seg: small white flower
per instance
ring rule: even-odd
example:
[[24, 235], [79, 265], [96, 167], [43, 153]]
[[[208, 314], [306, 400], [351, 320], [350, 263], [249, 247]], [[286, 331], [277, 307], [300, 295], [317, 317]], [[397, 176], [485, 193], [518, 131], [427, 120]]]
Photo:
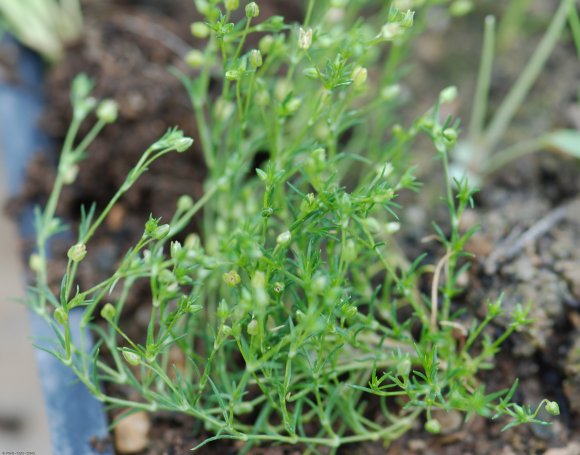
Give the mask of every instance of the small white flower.
[[300, 26], [299, 32], [299, 36], [298, 43], [300, 48], [305, 50], [309, 49], [312, 43], [312, 39], [313, 31], [311, 28], [305, 30], [301, 27]]

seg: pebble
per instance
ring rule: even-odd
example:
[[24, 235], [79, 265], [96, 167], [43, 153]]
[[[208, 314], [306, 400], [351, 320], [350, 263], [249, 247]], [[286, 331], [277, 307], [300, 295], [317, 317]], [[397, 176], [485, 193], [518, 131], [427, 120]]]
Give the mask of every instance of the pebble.
[[151, 426], [149, 417], [147, 413], [143, 411], [139, 411], [124, 418], [117, 424], [114, 430], [115, 447], [119, 454], [132, 454], [140, 452], [147, 448], [149, 441], [148, 434]]

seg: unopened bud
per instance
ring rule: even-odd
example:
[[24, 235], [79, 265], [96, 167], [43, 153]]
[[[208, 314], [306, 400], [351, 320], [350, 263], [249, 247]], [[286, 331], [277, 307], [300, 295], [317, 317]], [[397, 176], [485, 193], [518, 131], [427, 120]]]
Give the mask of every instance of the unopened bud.
[[123, 350], [122, 353], [123, 356], [128, 363], [133, 366], [138, 366], [141, 362], [141, 357], [137, 354], [131, 351]]
[[191, 24], [191, 28], [190, 28], [192, 36], [202, 39], [209, 37], [210, 29], [207, 24], [206, 24], [202, 22], [195, 22]]
[[260, 68], [258, 67], [262, 66], [263, 62], [262, 56], [260, 50], [255, 49], [251, 51], [250, 52], [249, 61], [251, 66], [255, 69]]
[[247, 328], [247, 332], [250, 336], [254, 336], [258, 334], [258, 329], [259, 329], [258, 325], [258, 321], [256, 319], [252, 319], [248, 325]]
[[290, 242], [292, 237], [290, 231], [285, 231], [278, 235], [276, 242], [280, 245], [284, 245]]
[[68, 313], [61, 306], [54, 311], [54, 317], [59, 324], [64, 325], [67, 323], [68, 319]]
[[106, 303], [103, 308], [102, 308], [100, 313], [103, 318], [108, 321], [112, 321], [115, 318], [116, 314], [116, 310], [114, 306], [110, 303]]
[[204, 53], [199, 50], [193, 49], [186, 54], [184, 59], [187, 64], [193, 68], [196, 69], [204, 65], [205, 57]]
[[439, 434], [441, 431], [441, 425], [439, 421], [435, 419], [431, 419], [426, 422], [425, 426], [425, 430], [430, 433], [435, 434]]
[[233, 11], [239, 8], [239, 0], [224, 0], [224, 5], [226, 10], [229, 11]]
[[258, 16], [260, 11], [258, 6], [255, 2], [248, 3], [245, 8], [245, 13], [247, 18], [254, 18]]
[[351, 77], [353, 82], [353, 87], [358, 88], [363, 87], [366, 82], [368, 77], [368, 72], [366, 68], [359, 66], [353, 70]]
[[116, 121], [118, 114], [118, 105], [115, 101], [111, 100], [103, 100], [99, 105], [96, 112], [97, 118], [102, 121], [106, 123], [112, 123]]
[[78, 243], [70, 247], [67, 253], [68, 258], [72, 261], [76, 263], [78, 263], [82, 261], [85, 257], [87, 253], [86, 245], [82, 243]]

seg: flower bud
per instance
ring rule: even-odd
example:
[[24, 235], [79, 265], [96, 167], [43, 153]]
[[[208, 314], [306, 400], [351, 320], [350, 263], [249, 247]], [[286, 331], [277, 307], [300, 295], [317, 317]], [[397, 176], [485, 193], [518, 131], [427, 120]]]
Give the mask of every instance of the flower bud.
[[457, 87], [453, 86], [449, 86], [441, 91], [440, 94], [440, 99], [441, 103], [449, 103], [453, 102], [456, 98], [458, 94], [458, 92]]
[[233, 11], [239, 8], [239, 0], [224, 0], [224, 5], [226, 10], [229, 11]]
[[202, 22], [195, 22], [193, 23], [192, 23], [190, 28], [191, 32], [192, 35], [197, 38], [203, 39], [208, 37], [210, 32], [210, 29], [207, 24], [206, 24]]
[[299, 48], [306, 50], [309, 49], [312, 43], [312, 38], [313, 32], [311, 28], [305, 30], [301, 27], [300, 26], [299, 33], [298, 42]]
[[43, 258], [38, 254], [35, 253], [30, 256], [29, 261], [29, 266], [32, 271], [37, 272], [41, 271], [45, 264]]
[[111, 100], [103, 100], [99, 105], [96, 112], [97, 118], [102, 121], [106, 123], [112, 123], [116, 121], [118, 114], [118, 105], [115, 101]]
[[457, 140], [458, 136], [457, 132], [455, 129], [451, 128], [446, 128], [442, 133], [443, 137], [448, 141], [452, 143], [453, 143]]
[[64, 309], [63, 307], [58, 307], [54, 312], [54, 317], [59, 324], [64, 325], [67, 323], [68, 319], [68, 314]]
[[102, 311], [100, 313], [104, 320], [111, 321], [115, 318], [116, 314], [116, 310], [114, 306], [110, 303], [106, 303], [101, 310]]
[[194, 204], [192, 197], [188, 195], [183, 195], [181, 196], [180, 196], [177, 202], [177, 207], [178, 211], [183, 212], [185, 212], [192, 208]]
[[178, 153], [182, 153], [189, 149], [193, 143], [194, 142], [192, 138], [187, 137], [183, 137], [176, 141], [175, 145], [175, 149]]
[[151, 235], [155, 240], [161, 240], [167, 236], [169, 234], [170, 230], [170, 225], [168, 224], [164, 224], [159, 226], [155, 229]]
[[226, 71], [225, 76], [226, 79], [232, 81], [238, 81], [241, 77], [242, 74], [241, 71], [236, 69], [237, 70], [230, 70]]
[[554, 401], [549, 401], [545, 406], [546, 411], [550, 414], [554, 416], [558, 416], [560, 413], [560, 411], [558, 403]]
[[224, 321], [225, 320], [230, 316], [230, 312], [227, 303], [223, 298], [219, 303], [218, 305], [217, 314], [220, 321]]
[[76, 179], [79, 171], [79, 166], [75, 164], [70, 164], [66, 163], [65, 165], [61, 167], [60, 171], [62, 174], [62, 180], [65, 185], [69, 185], [73, 183]]
[[274, 39], [272, 35], [265, 35], [260, 39], [259, 43], [259, 47], [260, 51], [264, 54], [268, 54], [271, 50], [274, 43]]
[[190, 66], [195, 69], [199, 68], [204, 65], [205, 60], [205, 56], [203, 52], [197, 49], [193, 49], [186, 54], [184, 58], [185, 62]]
[[353, 86], [356, 88], [360, 88], [363, 87], [367, 80], [368, 76], [368, 72], [366, 68], [359, 66], [353, 70], [351, 77], [353, 82]]
[[281, 245], [285, 245], [291, 241], [292, 236], [290, 232], [291, 231], [285, 231], [278, 235], [278, 236], [276, 240], [277, 244]]
[[128, 363], [133, 366], [138, 366], [141, 362], [141, 358], [138, 354], [131, 351], [125, 350], [123, 350], [122, 353], [123, 356], [127, 362]]
[[259, 327], [258, 326], [258, 322], [256, 319], [252, 319], [248, 325], [247, 328], [247, 332], [250, 336], [254, 336], [258, 334]]
[[285, 287], [284, 283], [280, 282], [275, 282], [273, 286], [273, 289], [275, 293], [280, 294], [284, 291]]
[[400, 23], [401, 27], [406, 28], [411, 28], [413, 24], [415, 11], [407, 10], [402, 18]]
[[247, 18], [254, 18], [258, 16], [260, 11], [258, 6], [255, 2], [251, 2], [245, 6], [245, 13]]
[[435, 434], [439, 434], [441, 431], [441, 425], [439, 421], [435, 419], [431, 419], [426, 422], [425, 426], [425, 430], [430, 433]]
[[388, 41], [392, 41], [394, 40], [403, 34], [403, 30], [400, 24], [395, 22], [385, 24], [382, 28], [380, 36], [383, 40]]
[[473, 2], [470, 0], [456, 0], [450, 5], [449, 10], [450, 14], [457, 17], [465, 15], [469, 13], [473, 8]]
[[251, 51], [250, 52], [249, 61], [251, 66], [255, 69], [260, 68], [258, 67], [262, 66], [263, 62], [262, 56], [260, 50], [255, 49]]
[[76, 263], [78, 263], [82, 261], [85, 257], [87, 253], [86, 245], [82, 243], [78, 243], [70, 247], [67, 253], [68, 258], [72, 261]]

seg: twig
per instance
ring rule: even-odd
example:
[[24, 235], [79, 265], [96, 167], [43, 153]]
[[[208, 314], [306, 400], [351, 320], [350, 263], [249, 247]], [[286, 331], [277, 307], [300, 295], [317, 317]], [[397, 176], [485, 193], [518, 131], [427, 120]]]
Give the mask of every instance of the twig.
[[443, 268], [447, 263], [453, 252], [449, 250], [446, 255], [439, 261], [436, 267], [434, 272], [431, 293], [431, 327], [433, 331], [436, 329], [437, 319], [438, 297], [438, 291], [441, 272]]

